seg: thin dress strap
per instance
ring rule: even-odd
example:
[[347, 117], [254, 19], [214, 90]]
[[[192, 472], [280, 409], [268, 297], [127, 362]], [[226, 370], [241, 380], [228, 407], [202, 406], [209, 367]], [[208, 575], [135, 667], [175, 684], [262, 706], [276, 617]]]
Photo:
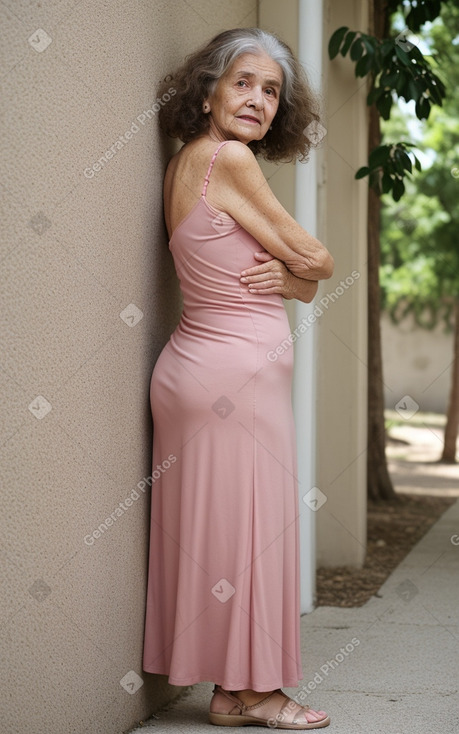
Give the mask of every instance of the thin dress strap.
[[201, 196], [205, 197], [209, 181], [210, 174], [212, 170], [215, 160], [219, 151], [225, 144], [229, 142], [229, 139], [220, 143], [214, 153], [210, 162], [208, 170], [205, 179]]

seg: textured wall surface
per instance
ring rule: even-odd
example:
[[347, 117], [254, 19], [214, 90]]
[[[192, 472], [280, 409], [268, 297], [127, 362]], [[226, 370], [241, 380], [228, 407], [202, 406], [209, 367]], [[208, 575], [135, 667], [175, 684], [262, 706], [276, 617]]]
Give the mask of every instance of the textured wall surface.
[[[323, 4], [323, 45], [321, 106], [326, 134], [317, 152], [319, 163], [318, 218], [318, 236], [331, 251], [335, 260], [335, 271], [332, 279], [321, 282], [315, 299], [316, 359], [316, 410], [317, 420], [316, 443], [316, 483], [327, 499], [316, 515], [317, 564], [329, 566], [348, 564], [358, 566], [364, 561], [366, 538], [366, 364], [367, 342], [366, 319], [366, 238], [367, 183], [354, 181], [354, 173], [367, 155], [367, 122], [365, 81], [355, 79], [353, 65], [345, 58], [330, 63], [327, 52], [329, 37], [341, 25], [365, 29], [368, 23], [366, 0], [326, 0]], [[298, 13], [293, 0], [281, 5], [274, 0], [261, 0], [259, 21], [267, 30], [276, 30], [297, 50]], [[295, 207], [294, 167], [290, 165], [275, 166], [263, 164], [263, 169], [274, 192], [292, 214]], [[291, 300], [287, 305], [293, 330], [297, 322]]]
[[414, 403], [412, 409], [428, 412], [445, 413], [447, 409], [451, 386], [453, 351], [453, 332], [445, 333], [443, 324], [438, 324], [433, 330], [418, 327], [410, 316], [398, 324], [394, 324], [386, 313], [383, 313], [381, 322], [382, 332], [383, 370], [385, 401], [386, 408], [394, 410], [403, 397], [409, 395], [419, 408]]
[[[318, 386], [317, 476], [318, 486], [328, 499], [317, 513], [317, 565], [333, 566], [346, 565], [360, 566], [364, 563], [366, 540], [366, 470], [367, 358], [366, 261], [367, 182], [354, 180], [355, 171], [367, 158], [367, 127], [366, 82], [355, 78], [353, 62], [340, 56], [333, 61], [324, 60], [324, 89], [327, 106], [324, 124], [327, 129], [324, 148], [324, 171], [322, 189], [322, 235], [335, 260], [335, 270], [332, 278], [322, 283], [316, 300], [319, 353]], [[327, 0], [324, 17], [325, 55], [330, 35], [342, 25], [364, 30], [368, 27], [367, 3], [360, 0]]]
[[247, 0], [68, 0], [30, 3], [25, 0], [4, 0], [0, 9], [3, 40], [1, 63], [3, 109], [1, 147], [4, 234], [1, 247], [2, 332], [0, 341], [2, 394], [1, 433], [3, 479], [0, 546], [2, 575], [0, 645], [8, 656], [1, 668], [0, 730], [6, 734], [122, 733], [182, 689], [168, 686], [166, 677], [143, 674], [141, 666], [150, 499], [141, 482], [151, 474], [151, 424], [148, 387], [154, 362], [179, 317], [180, 303], [172, 261], [168, 252], [162, 216], [162, 174], [173, 146], [159, 135], [154, 104], [156, 85], [184, 55], [222, 29], [256, 24], [256, 2]]

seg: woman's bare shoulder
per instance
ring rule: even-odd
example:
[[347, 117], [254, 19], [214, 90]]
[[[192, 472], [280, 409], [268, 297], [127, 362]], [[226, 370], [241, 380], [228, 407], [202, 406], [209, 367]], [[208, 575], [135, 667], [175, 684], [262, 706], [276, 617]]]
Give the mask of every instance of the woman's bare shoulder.
[[190, 156], [192, 153], [189, 142], [188, 144], [183, 145], [181, 149], [171, 157], [166, 167], [164, 178], [164, 190], [166, 194], [173, 188], [176, 178], [183, 180], [186, 178], [188, 169], [190, 169]]
[[221, 176], [229, 182], [232, 181], [234, 185], [239, 186], [240, 182], [255, 175], [258, 177], [263, 176], [258, 162], [252, 150], [246, 144], [236, 140], [231, 140], [220, 149], [216, 161], [216, 170]]
[[229, 203], [229, 196], [240, 201], [241, 195], [245, 199], [250, 198], [252, 194], [266, 183], [265, 177], [253, 152], [246, 144], [236, 140], [231, 140], [221, 148], [216, 159], [208, 190], [215, 206], [222, 209]]
[[170, 159], [166, 168], [165, 177], [165, 185], [171, 184], [177, 173], [181, 179], [188, 172], [195, 171], [201, 164], [205, 165], [206, 158], [209, 154], [212, 155], [212, 141], [196, 140], [183, 145], [181, 149]]
[[[174, 168], [189, 165], [193, 167], [200, 165], [209, 165], [212, 157], [218, 148], [219, 143], [209, 138], [199, 138], [186, 145], [170, 160]], [[254, 155], [247, 145], [237, 140], [227, 140], [221, 148], [218, 154], [217, 160], [221, 159], [226, 165], [233, 166], [237, 166], [243, 163], [251, 162], [257, 164], [256, 159]]]
[[247, 161], [256, 162], [256, 158], [254, 154], [247, 144], [237, 140], [228, 140], [226, 144], [222, 148], [219, 154], [223, 160], [229, 163], [236, 161], [238, 163], [242, 161], [249, 162]]
[[183, 148], [176, 153], [171, 157], [167, 164], [165, 172], [165, 182], [172, 179], [175, 172], [179, 163], [182, 153]]

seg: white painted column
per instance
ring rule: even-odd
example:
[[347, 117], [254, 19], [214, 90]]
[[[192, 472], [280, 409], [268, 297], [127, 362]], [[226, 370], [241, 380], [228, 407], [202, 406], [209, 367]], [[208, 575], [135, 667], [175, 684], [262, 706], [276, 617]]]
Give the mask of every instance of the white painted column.
[[[300, 532], [301, 613], [311, 612], [314, 607], [316, 559], [315, 514], [303, 500], [304, 495], [315, 486], [316, 428], [316, 371], [317, 357], [315, 329], [312, 325], [295, 343], [295, 361], [293, 383], [293, 400], [297, 438], [299, 490]], [[299, 24], [298, 55], [312, 85], [318, 92], [321, 88], [323, 23], [322, 0], [299, 0]], [[316, 151], [312, 151], [308, 163], [297, 163], [295, 175], [295, 218], [311, 235], [318, 236], [318, 164]], [[312, 312], [314, 305], [295, 301], [295, 326]]]

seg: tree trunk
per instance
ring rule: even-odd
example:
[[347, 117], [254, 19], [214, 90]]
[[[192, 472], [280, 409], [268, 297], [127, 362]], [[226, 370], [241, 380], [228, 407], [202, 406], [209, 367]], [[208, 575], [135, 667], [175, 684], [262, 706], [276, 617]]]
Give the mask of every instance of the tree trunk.
[[[380, 305], [381, 301], [379, 275], [380, 253], [380, 217], [381, 205], [380, 196], [370, 187], [368, 203], [368, 433], [367, 478], [368, 495], [373, 500], [394, 500], [396, 496], [388, 471], [385, 450], [385, 428], [383, 378], [380, 320]], [[372, 105], [370, 112], [369, 149], [371, 150], [379, 145], [381, 141], [380, 123], [377, 109]]]
[[[383, 379], [380, 321], [380, 305], [381, 301], [379, 275], [380, 253], [380, 219], [381, 203], [379, 194], [370, 187], [368, 203], [368, 441], [367, 464], [367, 485], [369, 498], [373, 500], [396, 500], [396, 496], [388, 470], [385, 449], [386, 438], [385, 431]], [[387, 0], [373, 0], [373, 34], [380, 39], [387, 36], [389, 31], [389, 14]], [[381, 144], [381, 134], [379, 112], [373, 104], [370, 109], [369, 130], [369, 152]]]
[[456, 451], [459, 426], [459, 300], [457, 300], [455, 306], [455, 322], [453, 355], [453, 364], [450, 395], [447, 414], [447, 421], [445, 430], [444, 445], [441, 462], [456, 463]]

